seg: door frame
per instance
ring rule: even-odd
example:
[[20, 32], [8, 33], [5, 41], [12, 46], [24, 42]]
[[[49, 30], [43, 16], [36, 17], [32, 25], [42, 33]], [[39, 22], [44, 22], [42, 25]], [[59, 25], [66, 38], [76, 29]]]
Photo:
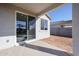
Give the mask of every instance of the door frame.
[[[17, 17], [16, 13], [20, 13], [26, 15], [26, 16], [31, 16], [35, 17], [36, 20], [36, 17], [32, 15], [19, 11], [15, 11], [15, 29], [16, 39], [16, 43], [18, 38], [17, 39], [17, 35], [16, 31], [17, 32], [16, 28], [17, 22], [16, 24], [17, 18]], [[36, 34], [35, 34], [35, 38], [32, 40], [28, 40], [28, 39], [24, 41], [28, 43], [29, 42], [35, 41], [36, 37]], [[35, 33], [36, 33], [36, 28], [35, 29]], [[28, 30], [27, 29], [27, 34], [28, 34]], [[36, 22], [34, 23], [36, 24]], [[34, 26], [36, 27], [36, 25]], [[27, 17], [27, 18], [28, 18], [29, 17]], [[28, 20], [27, 19], [27, 21], [28, 21]], [[27, 25], [28, 27], [28, 24]], [[28, 36], [28, 35], [27, 35], [27, 36]]]

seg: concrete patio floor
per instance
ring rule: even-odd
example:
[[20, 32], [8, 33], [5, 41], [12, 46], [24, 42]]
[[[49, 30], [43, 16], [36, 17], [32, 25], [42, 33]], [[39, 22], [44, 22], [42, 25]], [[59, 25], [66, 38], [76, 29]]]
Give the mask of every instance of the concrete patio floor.
[[46, 39], [40, 40], [42, 41], [49, 44], [53, 46], [55, 46], [64, 50], [65, 50], [65, 52], [69, 53], [73, 53], [72, 44], [73, 46], [73, 39], [69, 37], [57, 36], [52, 35], [48, 38], [44, 38]]
[[69, 56], [71, 55], [65, 52], [63, 52], [65, 51], [54, 46], [49, 45], [49, 44], [42, 41], [34, 41], [36, 42], [27, 43], [23, 42], [19, 45], [21, 46], [17, 46], [10, 48], [2, 50], [0, 50], [0, 56]]

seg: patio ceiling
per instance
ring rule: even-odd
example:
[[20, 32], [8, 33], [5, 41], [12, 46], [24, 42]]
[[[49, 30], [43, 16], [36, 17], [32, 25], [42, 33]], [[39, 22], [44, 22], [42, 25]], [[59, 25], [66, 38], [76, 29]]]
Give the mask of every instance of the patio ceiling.
[[14, 3], [12, 4], [18, 7], [22, 8], [26, 10], [32, 14], [36, 16], [39, 16], [46, 13], [51, 10], [56, 9], [54, 8], [58, 7], [64, 3]]

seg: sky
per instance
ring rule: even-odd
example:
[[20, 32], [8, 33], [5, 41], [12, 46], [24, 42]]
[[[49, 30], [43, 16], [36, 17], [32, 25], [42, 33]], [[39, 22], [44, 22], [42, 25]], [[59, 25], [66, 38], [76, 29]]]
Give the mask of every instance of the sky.
[[49, 17], [51, 17], [52, 20], [50, 21], [54, 22], [59, 21], [63, 21], [72, 20], [72, 4], [70, 3], [68, 3], [66, 4], [61, 7], [60, 7], [57, 9], [48, 13]]

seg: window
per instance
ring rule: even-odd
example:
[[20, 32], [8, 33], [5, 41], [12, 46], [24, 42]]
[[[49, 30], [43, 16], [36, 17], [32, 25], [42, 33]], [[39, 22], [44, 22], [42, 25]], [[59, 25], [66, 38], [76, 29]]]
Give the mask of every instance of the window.
[[41, 20], [41, 30], [48, 30], [48, 20], [42, 19]]

